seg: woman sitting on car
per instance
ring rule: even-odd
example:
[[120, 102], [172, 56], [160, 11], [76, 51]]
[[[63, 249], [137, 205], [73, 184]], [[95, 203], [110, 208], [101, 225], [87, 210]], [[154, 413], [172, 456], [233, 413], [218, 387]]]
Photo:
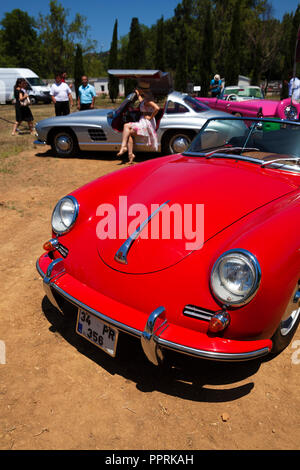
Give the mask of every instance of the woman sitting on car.
[[135, 92], [140, 103], [140, 107], [141, 117], [138, 122], [131, 122], [124, 124], [122, 142], [120, 150], [117, 155], [119, 157], [128, 151], [129, 163], [132, 163], [135, 157], [133, 153], [133, 136], [139, 135], [147, 138], [147, 145], [152, 147], [156, 152], [158, 148], [158, 141], [156, 131], [156, 124], [155, 117], [159, 110], [159, 106], [154, 101], [153, 95], [150, 91], [150, 85], [142, 81]]

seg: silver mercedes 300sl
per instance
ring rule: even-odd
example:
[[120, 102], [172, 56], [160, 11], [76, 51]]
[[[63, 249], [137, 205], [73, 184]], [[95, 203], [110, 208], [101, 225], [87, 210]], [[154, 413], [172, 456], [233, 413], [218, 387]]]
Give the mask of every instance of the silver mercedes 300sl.
[[[39, 121], [36, 125], [37, 139], [34, 144], [42, 144], [51, 145], [52, 149], [57, 156], [71, 156], [80, 150], [85, 151], [118, 151], [121, 146], [123, 123], [138, 120], [139, 116], [139, 110], [133, 106], [137, 98], [134, 92], [129, 94], [117, 109], [98, 109], [76, 112], [70, 114], [66, 116], [57, 116]], [[209, 118], [221, 116], [228, 116], [226, 113], [212, 109], [187, 94], [171, 91], [172, 87], [169, 75], [158, 70], [108, 70], [109, 73], [120, 78], [130, 78], [147, 80], [150, 84], [154, 97], [165, 95], [167, 96], [164, 106], [160, 110], [156, 117], [158, 142], [159, 142], [158, 151], [165, 154], [180, 153], [187, 149], [194, 137]], [[147, 145], [145, 138], [138, 136], [134, 138], [134, 151], [155, 152], [152, 148]]]

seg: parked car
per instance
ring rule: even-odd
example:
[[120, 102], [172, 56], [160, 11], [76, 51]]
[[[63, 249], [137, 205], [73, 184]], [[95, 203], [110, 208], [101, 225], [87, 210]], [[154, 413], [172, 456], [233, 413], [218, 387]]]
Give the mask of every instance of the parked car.
[[[35, 144], [46, 144], [51, 146], [57, 156], [73, 156], [78, 150], [89, 151], [118, 151], [120, 147], [124, 122], [138, 120], [139, 114], [138, 108], [132, 107], [137, 98], [135, 93], [130, 93], [125, 99], [118, 109], [99, 109], [77, 112], [64, 116], [48, 118], [37, 123], [36, 130], [38, 137]], [[108, 72], [120, 77], [146, 78], [152, 85], [152, 90], [155, 96], [167, 93], [166, 102], [157, 115], [157, 132], [159, 144], [158, 152], [171, 153], [177, 153], [185, 150], [209, 117], [225, 115], [217, 111], [212, 110], [206, 105], [187, 95], [175, 91], [170, 93], [170, 85], [161, 71], [125, 71], [117, 70]], [[153, 152], [152, 148], [148, 146], [144, 137], [138, 135], [135, 139], [134, 151]], [[161, 82], [163, 86], [163, 91], [160, 86]]]
[[260, 87], [256, 86], [228, 86], [224, 88], [223, 93], [223, 99], [225, 99], [231, 101], [242, 101], [252, 99], [264, 99], [264, 95]]
[[70, 193], [58, 201], [52, 216], [52, 236], [44, 245], [44, 252], [36, 262], [48, 299], [60, 310], [77, 317], [76, 332], [112, 356], [116, 354], [119, 333], [132, 335], [140, 340], [142, 348], [149, 360], [158, 366], [171, 350], [200, 358], [230, 361], [241, 361], [279, 353], [288, 345], [296, 330], [300, 317], [300, 260], [299, 237], [300, 163], [300, 123], [253, 118], [242, 119], [229, 116], [207, 121], [187, 151], [181, 154], [159, 157], [106, 175]]
[[[245, 92], [239, 91], [237, 86], [235, 90], [230, 87], [225, 89], [222, 98], [197, 98], [201, 103], [209, 106], [210, 108], [227, 112], [236, 116], [246, 116], [255, 117], [259, 116], [264, 117], [272, 117], [282, 119], [295, 120], [299, 120], [300, 116], [300, 104], [290, 98], [278, 101], [279, 100], [267, 100], [257, 96], [244, 99], [244, 97], [240, 95]], [[248, 94], [247, 88], [241, 87]], [[249, 92], [253, 87], [249, 87]]]

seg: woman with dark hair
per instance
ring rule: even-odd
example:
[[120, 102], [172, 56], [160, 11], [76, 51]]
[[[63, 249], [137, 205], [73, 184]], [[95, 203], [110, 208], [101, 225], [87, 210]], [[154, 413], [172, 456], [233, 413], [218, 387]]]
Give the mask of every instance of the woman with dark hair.
[[143, 136], [147, 141], [147, 145], [151, 147], [157, 152], [158, 146], [158, 140], [156, 132], [156, 124], [155, 117], [160, 108], [154, 101], [153, 95], [150, 91], [150, 84], [145, 82], [141, 82], [135, 91], [140, 104], [139, 105], [141, 116], [138, 122], [131, 122], [124, 124], [123, 131], [122, 142], [120, 150], [117, 154], [118, 158], [128, 151], [129, 163], [132, 164], [135, 157], [133, 153], [133, 136]]
[[13, 127], [12, 135], [15, 135], [18, 127], [22, 121], [27, 121], [29, 129], [31, 134], [34, 135], [33, 126], [33, 116], [30, 109], [29, 105], [24, 105], [25, 101], [29, 98], [26, 92], [27, 82], [23, 79], [19, 78], [16, 82], [14, 89], [15, 106], [16, 116], [16, 121]]

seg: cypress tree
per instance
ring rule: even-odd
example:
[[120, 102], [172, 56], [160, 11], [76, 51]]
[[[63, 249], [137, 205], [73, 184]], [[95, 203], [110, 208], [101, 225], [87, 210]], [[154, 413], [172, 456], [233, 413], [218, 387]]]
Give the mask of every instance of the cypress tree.
[[156, 69], [163, 71], [165, 70], [165, 55], [164, 34], [164, 20], [163, 15], [159, 21], [158, 19], [157, 26], [156, 46], [155, 65]]
[[76, 51], [74, 67], [74, 74], [75, 88], [76, 98], [78, 98], [78, 89], [81, 84], [81, 78], [84, 74], [84, 68], [83, 63], [82, 50], [81, 46], [77, 43]]
[[203, 34], [205, 39], [203, 42], [201, 58], [202, 58], [200, 67], [201, 83], [201, 96], [207, 96], [209, 89], [210, 81], [213, 75], [214, 75], [213, 70], [214, 44], [214, 32], [212, 16], [211, 8], [210, 3], [207, 3], [207, 7], [205, 20], [204, 25], [204, 32]]
[[[241, 6], [240, 0], [237, 0], [235, 4], [233, 14], [231, 28], [227, 58], [225, 65], [225, 80], [228, 85], [236, 85], [238, 82], [238, 77], [240, 70], [240, 55], [241, 33], [241, 16], [240, 11], [241, 9], [240, 4]], [[254, 84], [257, 85], [257, 83]]]
[[[145, 62], [145, 57], [144, 44], [142, 32], [139, 23], [138, 18], [132, 18], [127, 52], [127, 59], [128, 69], [143, 69]], [[126, 95], [133, 91], [133, 89], [136, 85], [136, 80], [128, 79], [125, 82], [125, 93]]]
[[[118, 44], [118, 22], [116, 19], [114, 27], [112, 40], [109, 54], [109, 58], [108, 65], [109, 69], [113, 69], [118, 67], [118, 48], [117, 50]], [[119, 80], [118, 78], [111, 75], [109, 75], [109, 84], [108, 82], [109, 95], [112, 102], [115, 102], [119, 92]]]

